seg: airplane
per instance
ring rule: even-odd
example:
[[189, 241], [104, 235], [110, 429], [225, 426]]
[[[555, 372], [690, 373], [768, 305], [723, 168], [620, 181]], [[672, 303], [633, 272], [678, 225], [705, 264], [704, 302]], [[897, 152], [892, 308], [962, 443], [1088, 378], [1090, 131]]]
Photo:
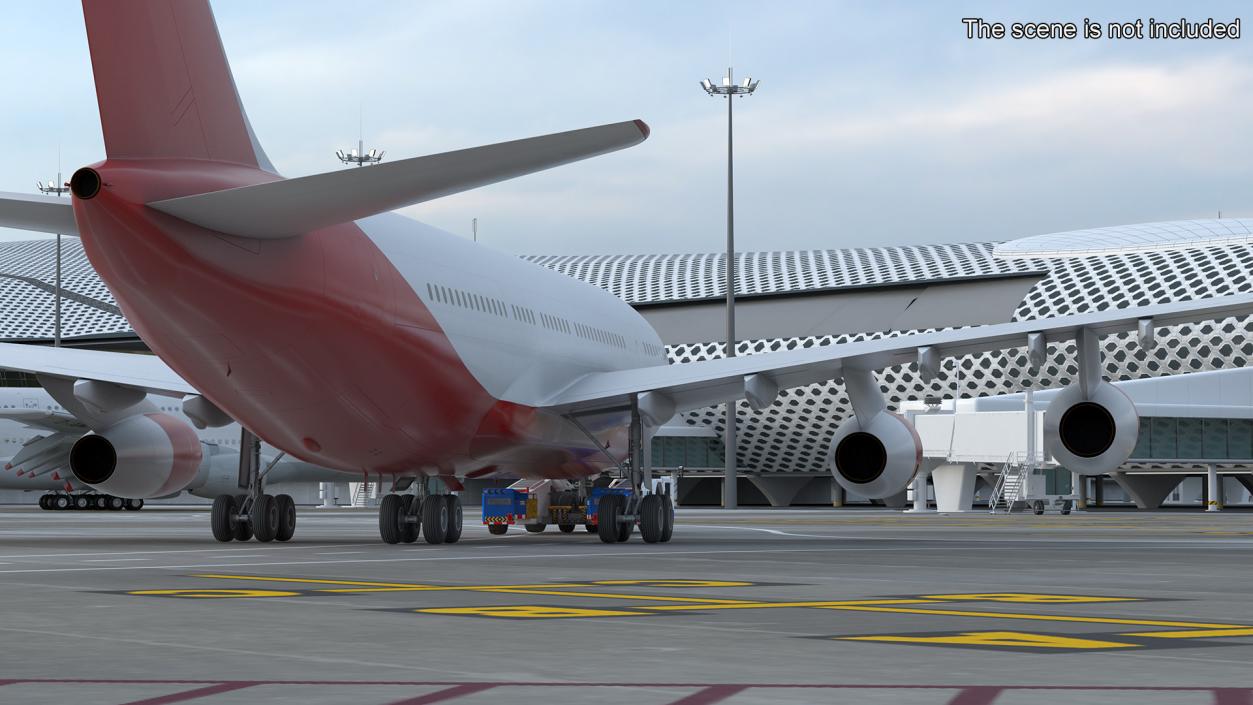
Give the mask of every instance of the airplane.
[[[70, 470], [70, 452], [75, 442], [92, 428], [62, 406], [42, 387], [0, 387], [0, 489], [47, 491], [38, 501], [42, 509], [140, 510], [144, 505], [143, 498], [126, 498], [107, 493], [112, 488], [107, 481], [98, 487], [104, 494], [75, 492], [82, 487]], [[194, 496], [212, 498], [221, 494], [242, 492], [239, 486], [239, 426], [233, 423], [225, 426], [196, 430], [202, 449], [202, 459], [193, 479], [170, 497], [185, 492]], [[260, 457], [269, 483], [344, 481], [344, 474], [294, 459], [263, 445], [260, 450]], [[151, 395], [147, 400], [161, 412], [194, 424], [183, 412], [179, 403]], [[290, 520], [294, 530], [294, 513], [283, 514], [284, 521]], [[277, 536], [290, 538], [291, 532], [285, 527]], [[281, 502], [285, 507], [291, 498], [284, 498]]]
[[[889, 410], [875, 373], [886, 366], [915, 363], [926, 378], [937, 376], [946, 357], [1021, 347], [1038, 368], [1049, 344], [1076, 346], [1081, 374], [1050, 406], [1044, 422], [1050, 454], [1076, 473], [1101, 473], [1122, 463], [1134, 447], [1139, 420], [1133, 404], [1104, 378], [1099, 337], [1131, 330], [1147, 349], [1158, 327], [1253, 313], [1253, 295], [1237, 295], [669, 365], [661, 339], [636, 310], [604, 290], [401, 216], [391, 210], [641, 144], [651, 128], [634, 120], [305, 177], [282, 178], [264, 153], [242, 107], [207, 0], [138, 0], [125, 3], [83, 2], [106, 154], [105, 160], [77, 169], [70, 180], [71, 200], [0, 193], [0, 225], [81, 236], [86, 255], [154, 356], [0, 345], [0, 367], [34, 373], [62, 406], [89, 408], [95, 420], [70, 451], [71, 471], [85, 484], [128, 498], [167, 493], [189, 483], [204, 454], [191, 426], [146, 402], [149, 394], [180, 399], [186, 416], [211, 427], [237, 419], [249, 446], [256, 437], [298, 459], [347, 473], [392, 476], [396, 490], [434, 476], [455, 493], [465, 478], [519, 477], [557, 520], [583, 517], [605, 543], [626, 542], [637, 528], [647, 544], [671, 540], [674, 503], [643, 482], [642, 439], [679, 411], [744, 399], [753, 409], [776, 403], [781, 389], [842, 379], [855, 412], [830, 439], [827, 464], [844, 488], [871, 499], [897, 494], [911, 482], [922, 458], [919, 437], [907, 420]], [[385, 543], [410, 542], [418, 532], [431, 544], [456, 542], [462, 533], [462, 508], [457, 494], [431, 491], [424, 480], [416, 500], [388, 493], [379, 510], [380, 537]], [[251, 462], [247, 494], [217, 496], [209, 524], [215, 540], [230, 541], [241, 524], [262, 541], [279, 531], [278, 507]], [[622, 492], [593, 496], [586, 480], [609, 468], [621, 474]]]

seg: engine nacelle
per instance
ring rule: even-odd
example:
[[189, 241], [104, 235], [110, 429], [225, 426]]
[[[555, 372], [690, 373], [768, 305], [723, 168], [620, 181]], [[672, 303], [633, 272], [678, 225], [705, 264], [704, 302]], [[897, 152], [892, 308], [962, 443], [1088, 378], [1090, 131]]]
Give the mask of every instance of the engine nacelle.
[[194, 479], [202, 461], [203, 453], [198, 437], [190, 425], [180, 419], [164, 413], [147, 413], [129, 417], [99, 433], [88, 433], [75, 442], [69, 453], [70, 470], [78, 480], [98, 491], [123, 498], [147, 498], [164, 496], [180, 492]]
[[922, 461], [922, 444], [914, 427], [901, 416], [880, 410], [865, 426], [854, 416], [841, 425], [832, 438], [827, 463], [839, 484], [847, 490], [863, 497], [875, 499], [893, 496], [905, 490], [914, 477]]
[[1044, 415], [1044, 440], [1047, 451], [1060, 465], [1071, 471], [1085, 475], [1103, 474], [1114, 470], [1130, 457], [1138, 441], [1139, 417], [1134, 404], [1125, 393], [1107, 382], [1096, 385], [1086, 399], [1079, 384], [1066, 387], [1050, 403]]

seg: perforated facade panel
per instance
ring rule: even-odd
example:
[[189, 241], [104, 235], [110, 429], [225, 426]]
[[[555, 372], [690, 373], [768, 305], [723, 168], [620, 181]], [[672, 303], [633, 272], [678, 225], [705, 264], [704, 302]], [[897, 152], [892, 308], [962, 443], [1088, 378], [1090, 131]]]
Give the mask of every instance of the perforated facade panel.
[[[1004, 261], [992, 258], [993, 243], [969, 244], [777, 253], [748, 253], [737, 256], [741, 293], [760, 293], [890, 283], [929, 278], [967, 277], [1008, 272], [1050, 270], [1017, 308], [1015, 321], [1229, 294], [1250, 291], [1253, 251], [1239, 244], [1175, 252], [1109, 255], [1073, 259]], [[821, 472], [829, 438], [852, 410], [841, 384], [831, 383], [783, 391], [774, 407], [755, 413], [742, 402], [737, 407], [737, 455], [741, 468], [761, 472]], [[604, 257], [535, 257], [531, 260], [604, 287], [633, 303], [722, 295], [722, 255], [660, 255]], [[903, 400], [928, 396], [983, 396], [1022, 391], [1028, 383], [1040, 388], [1068, 385], [1076, 374], [1074, 345], [1052, 348], [1049, 363], [1033, 377], [1021, 348], [948, 360], [943, 376], [929, 384], [923, 383], [914, 366], [890, 368], [879, 375], [883, 391], [894, 408]], [[1104, 339], [1106, 368], [1110, 379], [1135, 379], [1179, 372], [1244, 366], [1253, 353], [1253, 317], [1158, 330], [1158, 347], [1147, 355], [1136, 347], [1130, 334]], [[902, 335], [902, 331], [809, 338], [742, 341], [737, 346], [737, 355]], [[715, 342], [670, 347], [671, 361], [691, 361], [723, 356], [724, 344]], [[724, 410], [717, 406], [684, 414], [687, 424], [711, 426], [722, 435]]]

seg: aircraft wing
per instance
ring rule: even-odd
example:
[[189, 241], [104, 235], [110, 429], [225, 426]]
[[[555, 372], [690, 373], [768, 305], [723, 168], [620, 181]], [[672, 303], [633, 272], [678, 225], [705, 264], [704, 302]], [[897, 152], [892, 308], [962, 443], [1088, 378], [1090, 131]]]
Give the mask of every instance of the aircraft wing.
[[67, 235], [77, 235], [78, 231], [70, 199], [51, 196], [0, 192], [0, 227], [5, 227], [42, 232]]
[[1101, 335], [1253, 314], [1253, 295], [1244, 294], [1199, 300], [1119, 309], [1051, 318], [974, 327], [882, 339], [679, 364], [588, 374], [538, 405], [559, 413], [578, 414], [618, 408], [629, 404], [631, 396], [652, 393], [659, 409], [678, 411], [702, 407], [744, 397], [773, 400], [771, 391], [824, 382], [841, 377], [845, 370], [877, 370], [901, 364], [920, 363], [936, 369], [944, 358], [1009, 348], [1027, 347], [1029, 335], [1039, 342], [1056, 343], [1073, 339], [1078, 331], [1085, 328]]
[[6, 343], [0, 343], [0, 368], [30, 373], [73, 379], [90, 379], [140, 389], [150, 393], [178, 398], [199, 393], [156, 356], [150, 355], [49, 347]]
[[88, 426], [69, 413], [40, 409], [24, 409], [0, 409], [0, 420], [14, 421], [27, 427], [60, 433], [75, 434], [75, 439], [90, 430]]

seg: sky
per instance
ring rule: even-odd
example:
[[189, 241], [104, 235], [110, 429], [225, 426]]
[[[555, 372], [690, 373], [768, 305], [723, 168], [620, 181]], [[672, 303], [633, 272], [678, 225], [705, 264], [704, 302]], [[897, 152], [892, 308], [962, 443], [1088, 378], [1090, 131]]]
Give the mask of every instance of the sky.
[[[723, 75], [728, 65], [761, 81], [755, 96], [735, 100], [735, 223], [737, 250], [748, 251], [990, 241], [1089, 227], [1189, 218], [1253, 216], [1253, 24], [1240, 40], [969, 40], [961, 18], [975, 16], [998, 22], [1169, 19], [1233, 21], [1248, 4], [1191, 2], [1100, 3], [1082, 2], [697, 2], [557, 0], [376, 0], [351, 4], [327, 0], [218, 0], [212, 4], [241, 96], [258, 137], [281, 174], [295, 176], [339, 169], [334, 150], [356, 146], [359, 128], [367, 148], [384, 149], [389, 160], [637, 118], [651, 125], [651, 138], [631, 149], [403, 209], [410, 216], [467, 238], [477, 217], [481, 243], [519, 254], [580, 254], [719, 251], [725, 247], [726, 103], [703, 93], [698, 81]], [[0, 191], [33, 192], [36, 180], [55, 176], [59, 156], [63, 176], [104, 156], [79, 3], [51, 0], [37, 3], [6, 3], [0, 11], [0, 136]], [[28, 239], [29, 233], [0, 230], [5, 239]]]

